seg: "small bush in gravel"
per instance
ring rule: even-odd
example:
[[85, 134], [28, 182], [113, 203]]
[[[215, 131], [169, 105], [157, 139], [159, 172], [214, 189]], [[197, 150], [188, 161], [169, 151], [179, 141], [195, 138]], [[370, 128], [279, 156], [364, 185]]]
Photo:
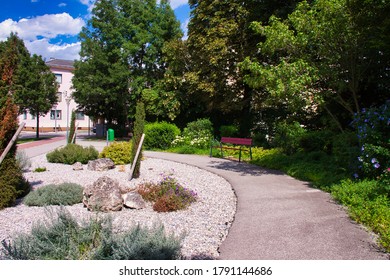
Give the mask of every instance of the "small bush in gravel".
[[80, 225], [69, 213], [62, 209], [56, 216], [52, 216], [51, 220], [35, 225], [30, 234], [22, 234], [18, 235], [11, 241], [2, 240], [2, 252], [6, 259], [21, 260], [81, 260], [85, 259], [94, 260], [169, 260], [178, 259], [181, 247], [182, 238], [178, 238], [172, 235], [166, 235], [165, 231], [163, 226], [156, 226], [150, 229], [137, 226], [122, 234], [113, 234], [111, 219], [104, 219], [92, 218], [88, 221], [84, 222]]
[[34, 169], [34, 172], [40, 173], [41, 172], [45, 172], [47, 170], [46, 167], [38, 167]]
[[99, 154], [99, 158], [110, 158], [115, 164], [116, 165], [123, 165], [131, 163], [131, 142], [113, 142], [108, 146], [104, 147], [103, 151]]
[[167, 176], [160, 182], [158, 184], [148, 183], [138, 186], [138, 192], [145, 200], [154, 202], [153, 209], [158, 212], [167, 212], [181, 210], [187, 208], [191, 203], [195, 202], [197, 198], [197, 194], [193, 191], [183, 187], [174, 179], [174, 178]]
[[62, 163], [71, 165], [77, 162], [81, 162], [82, 164], [86, 164], [89, 160], [93, 160], [97, 159], [99, 154], [97, 150], [93, 146], [85, 147], [75, 144], [69, 144], [62, 148], [58, 149], [51, 152], [46, 155], [48, 161], [52, 163]]
[[59, 185], [47, 185], [29, 193], [24, 199], [24, 204], [31, 206], [61, 205], [71, 205], [81, 203], [83, 194], [83, 189], [80, 185], [71, 183], [64, 183]]
[[30, 159], [27, 155], [25, 151], [21, 150], [18, 150], [16, 154], [16, 159], [22, 171], [26, 171], [30, 168], [32, 164]]

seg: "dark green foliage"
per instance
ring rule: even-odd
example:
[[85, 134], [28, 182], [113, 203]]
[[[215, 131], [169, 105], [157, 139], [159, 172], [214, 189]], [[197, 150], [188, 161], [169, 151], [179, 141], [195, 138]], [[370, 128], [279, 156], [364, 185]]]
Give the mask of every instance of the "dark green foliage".
[[143, 102], [138, 102], [140, 103], [137, 103], [135, 119], [133, 135], [132, 141], [131, 160], [132, 164], [136, 164], [133, 175], [133, 178], [138, 178], [140, 175], [140, 168], [142, 156], [142, 148], [137, 160], [135, 162], [136, 153], [141, 141], [142, 135], [143, 133], [144, 135], [145, 117], [145, 108]]
[[153, 209], [158, 212], [167, 212], [181, 210], [187, 208], [191, 203], [195, 202], [197, 198], [197, 194], [193, 191], [181, 186], [174, 178], [167, 176], [160, 182], [156, 184], [150, 183], [143, 184], [138, 187], [138, 192], [145, 200], [154, 202]]
[[105, 219], [91, 219], [80, 225], [77, 222], [69, 213], [62, 210], [57, 215], [53, 215], [49, 221], [34, 226], [30, 234], [21, 234], [14, 237], [12, 241], [2, 241], [3, 246], [2, 251], [6, 259], [21, 260], [152, 260], [161, 260], [165, 259], [172, 260], [179, 257], [181, 239], [165, 233], [163, 226], [156, 226], [150, 229], [138, 226], [134, 227], [122, 234], [114, 234], [112, 227], [111, 220]]
[[239, 133], [239, 130], [237, 126], [233, 125], [225, 125], [220, 127], [220, 136], [223, 137], [238, 137]]
[[180, 135], [180, 129], [176, 125], [165, 122], [155, 123], [145, 124], [145, 149], [168, 149], [171, 145], [176, 136]]
[[330, 153], [332, 148], [332, 141], [333, 133], [330, 131], [324, 130], [320, 130], [322, 131], [309, 131], [303, 134], [300, 138], [299, 145], [305, 152], [322, 151], [328, 153]]
[[31, 192], [25, 197], [23, 201], [25, 205], [32, 206], [36, 206], [59, 205], [71, 205], [83, 202], [82, 201], [83, 189], [80, 185], [71, 183], [64, 183], [57, 185], [47, 185], [39, 188]]
[[279, 122], [276, 127], [275, 137], [272, 142], [273, 146], [280, 148], [287, 154], [292, 154], [298, 151], [300, 147], [301, 138], [302, 138], [306, 131], [298, 122], [289, 123], [285, 122]]
[[85, 147], [75, 144], [69, 144], [64, 147], [59, 149], [56, 149], [46, 155], [48, 161], [52, 163], [56, 163], [73, 164], [76, 162], [80, 162], [84, 164], [88, 163], [89, 160], [93, 160], [98, 158], [98, 152], [93, 146]]
[[25, 180], [23, 176], [20, 168], [18, 164], [14, 158], [7, 157], [0, 166], [0, 209], [13, 205], [13, 204], [18, 197], [22, 197], [26, 195], [30, 190], [30, 184]]
[[345, 132], [343, 133], [334, 135], [332, 141], [332, 156], [336, 163], [339, 165], [352, 170], [356, 169], [357, 164], [357, 160], [359, 152], [359, 146], [358, 139], [355, 133], [351, 132]]
[[67, 143], [75, 144], [76, 143], [76, 139], [75, 137], [73, 141], [73, 138], [76, 132], [75, 130], [77, 129], [75, 128], [76, 122], [76, 113], [73, 109], [72, 111], [70, 125], [69, 135], [68, 136]]
[[344, 205], [348, 206], [349, 212], [352, 218], [368, 227], [380, 236], [380, 243], [390, 252], [390, 200], [389, 196], [384, 195], [379, 192], [380, 189], [377, 181], [372, 181], [364, 180], [366, 181], [353, 182], [349, 180], [346, 180], [337, 185], [331, 187], [331, 192], [333, 197]]
[[132, 147], [131, 142], [113, 142], [108, 146], [104, 147], [103, 151], [99, 154], [99, 158], [110, 158], [115, 164], [116, 165], [123, 165], [131, 163], [131, 153]]

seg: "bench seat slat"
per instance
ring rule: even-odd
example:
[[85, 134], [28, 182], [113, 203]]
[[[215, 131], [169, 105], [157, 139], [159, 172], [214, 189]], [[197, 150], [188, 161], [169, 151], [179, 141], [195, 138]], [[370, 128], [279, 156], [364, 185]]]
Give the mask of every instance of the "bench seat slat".
[[242, 145], [251, 146], [252, 144], [252, 139], [248, 138], [238, 138], [226, 137], [222, 137], [221, 139], [221, 143], [227, 143], [231, 144]]

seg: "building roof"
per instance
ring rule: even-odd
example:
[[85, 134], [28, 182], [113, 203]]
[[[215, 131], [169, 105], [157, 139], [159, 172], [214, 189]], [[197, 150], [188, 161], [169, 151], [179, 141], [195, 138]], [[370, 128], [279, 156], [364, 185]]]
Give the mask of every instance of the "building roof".
[[51, 68], [55, 68], [60, 69], [69, 70], [73, 71], [74, 69], [74, 65], [73, 67], [74, 61], [72, 60], [67, 60], [51, 58], [50, 60], [45, 63]]

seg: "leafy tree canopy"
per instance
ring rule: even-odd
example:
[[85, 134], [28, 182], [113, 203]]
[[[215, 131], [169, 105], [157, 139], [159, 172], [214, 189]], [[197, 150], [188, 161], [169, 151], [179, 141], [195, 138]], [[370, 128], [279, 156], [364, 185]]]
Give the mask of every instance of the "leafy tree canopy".
[[[170, 41], [181, 37], [180, 24], [176, 19], [168, 1], [144, 0], [101, 0], [96, 2], [92, 18], [80, 34], [82, 45], [80, 55], [80, 60], [75, 62], [75, 74], [73, 80], [75, 90], [74, 95], [75, 99], [86, 114], [106, 119], [109, 123], [114, 122], [124, 124], [128, 117], [134, 114], [136, 101], [142, 98], [143, 89], [152, 90], [164, 76], [167, 66], [162, 50], [165, 44]], [[145, 92], [146, 98], [151, 100], [154, 96], [148, 96], [149, 92]]]

